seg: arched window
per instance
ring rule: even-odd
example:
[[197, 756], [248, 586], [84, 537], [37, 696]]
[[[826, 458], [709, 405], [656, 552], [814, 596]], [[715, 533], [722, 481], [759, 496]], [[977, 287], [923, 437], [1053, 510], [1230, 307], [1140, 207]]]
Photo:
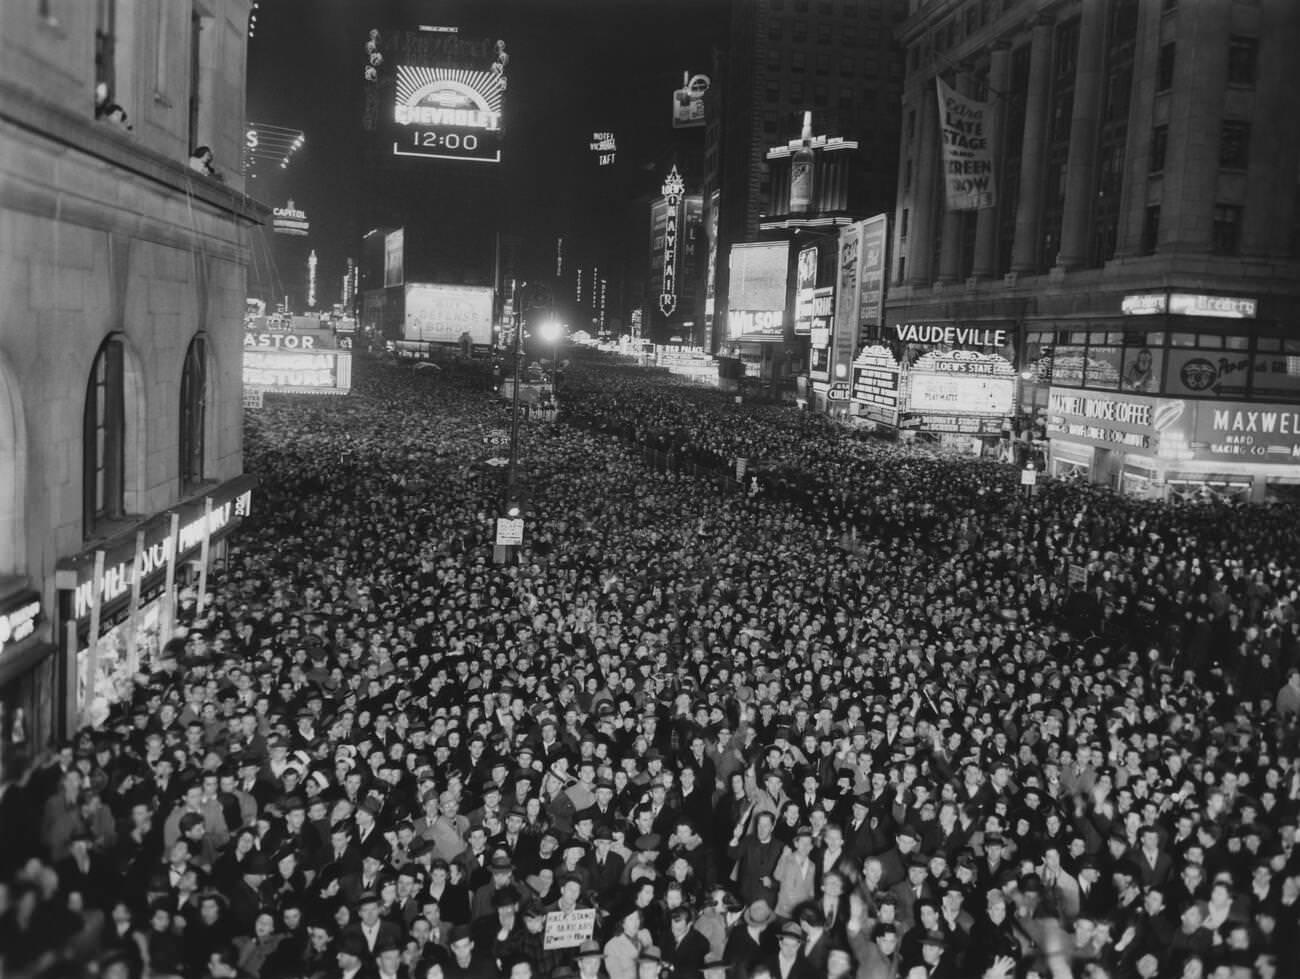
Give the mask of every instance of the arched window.
[[180, 406], [179, 445], [180, 456], [179, 465], [182, 492], [189, 490], [205, 480], [205, 435], [207, 390], [206, 365], [207, 357], [205, 336], [200, 333], [192, 339], [185, 358], [181, 382]]
[[124, 352], [121, 336], [111, 335], [101, 345], [92, 366], [83, 414], [83, 526], [87, 536], [91, 536], [101, 522], [120, 518], [124, 511], [123, 505], [125, 474], [125, 403]]

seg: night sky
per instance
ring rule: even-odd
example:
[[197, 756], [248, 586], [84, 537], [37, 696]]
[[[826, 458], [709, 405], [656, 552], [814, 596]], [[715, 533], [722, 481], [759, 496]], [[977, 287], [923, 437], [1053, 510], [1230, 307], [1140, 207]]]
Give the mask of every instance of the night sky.
[[[468, 37], [498, 37], [506, 40], [510, 58], [506, 107], [507, 140], [500, 174], [507, 232], [523, 237], [525, 260], [539, 266], [562, 232], [575, 250], [598, 248], [608, 215], [656, 188], [676, 148], [702, 147], [703, 129], [673, 131], [670, 121], [671, 94], [685, 70], [709, 73], [711, 45], [725, 43], [731, 0], [469, 0], [465, 2], [394, 0], [262, 0], [248, 58], [248, 118], [254, 122], [303, 129], [307, 142], [286, 171], [264, 162], [249, 192], [275, 206], [292, 196], [313, 223], [309, 245], [318, 252], [324, 301], [333, 301], [346, 256], [356, 255], [361, 226], [358, 187], [363, 179], [361, 125], [363, 45], [369, 27], [415, 30], [420, 24], [455, 25]], [[588, 145], [593, 130], [613, 130], [619, 142], [616, 166], [598, 168]], [[420, 160], [434, 188], [442, 168], [474, 167], [478, 164]], [[250, 285], [269, 273], [267, 262], [255, 253]]]

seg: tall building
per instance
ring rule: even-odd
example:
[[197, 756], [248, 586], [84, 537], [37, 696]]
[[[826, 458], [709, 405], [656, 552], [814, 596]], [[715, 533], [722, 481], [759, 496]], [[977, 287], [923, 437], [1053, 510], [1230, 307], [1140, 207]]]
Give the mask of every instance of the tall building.
[[893, 207], [903, 62], [893, 34], [907, 13], [907, 0], [747, 0], [735, 3], [727, 48], [715, 52], [714, 85], [706, 96], [704, 223], [709, 254], [703, 311], [718, 344], [728, 293], [728, 254], [731, 244], [789, 235], [783, 230], [762, 231], [764, 219], [785, 207], [789, 195], [781, 183], [789, 172], [788, 163], [769, 166], [768, 151], [800, 135], [804, 112], [811, 111], [814, 131], [859, 143], [844, 191], [845, 211], [860, 218]]
[[82, 721], [101, 721], [144, 654], [164, 641], [175, 588], [199, 574], [194, 562], [219, 554], [222, 539], [249, 509], [250, 482], [242, 475], [242, 326], [250, 226], [268, 218], [267, 209], [245, 196], [239, 165], [244, 139], [244, 67], [251, 0], [142, 4], [98, 1], [0, 4], [0, 374], [0, 740], [5, 748], [41, 748]]
[[[898, 35], [908, 55], [885, 340], [922, 349], [926, 341], [1007, 343], [1021, 373], [1021, 409], [1036, 414], [1051, 439], [1051, 469], [1153, 497], [1218, 495], [1265, 500], [1300, 479], [1300, 437], [1291, 433], [1300, 399], [1300, 213], [1296, 179], [1300, 160], [1300, 6], [1292, 0], [916, 0]], [[972, 210], [949, 209], [947, 202], [969, 188], [970, 162], [943, 149], [962, 148], [962, 121], [940, 103], [937, 81], [988, 110], [989, 192]]]

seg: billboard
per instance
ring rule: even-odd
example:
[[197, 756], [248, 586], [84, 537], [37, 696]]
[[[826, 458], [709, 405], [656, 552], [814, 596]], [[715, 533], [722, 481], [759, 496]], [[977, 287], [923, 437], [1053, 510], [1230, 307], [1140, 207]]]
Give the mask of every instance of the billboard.
[[710, 86], [710, 78], [705, 75], [684, 73], [682, 87], [673, 92], [672, 128], [691, 128], [705, 126], [705, 114], [704, 97]]
[[932, 352], [918, 359], [908, 373], [907, 411], [914, 414], [991, 415], [1001, 416], [1012, 411], [1015, 403], [1016, 377], [1012, 363], [1001, 356], [973, 351], [954, 350]]
[[490, 287], [484, 287], [428, 283], [408, 283], [406, 287], [403, 340], [442, 343], [459, 343], [463, 334], [468, 333], [472, 343], [488, 346], [492, 339], [493, 291]]
[[505, 82], [501, 73], [488, 70], [399, 65], [396, 70], [393, 153], [398, 156], [494, 163], [500, 162], [502, 117]]
[[248, 345], [247, 335], [243, 359], [243, 382], [246, 387], [277, 393], [347, 394], [351, 385], [351, 353], [334, 350], [316, 349], [272, 349]]
[[779, 341], [784, 332], [789, 247], [787, 242], [755, 242], [733, 244], [729, 257], [730, 281], [728, 294], [727, 335], [730, 340]]
[[856, 352], [859, 334], [859, 317], [862, 226], [860, 222], [840, 228], [836, 272], [836, 297], [831, 356], [832, 380], [846, 380], [849, 376], [849, 368]]
[[812, 327], [813, 308], [818, 266], [818, 249], [813, 245], [800, 250], [797, 262], [794, 334], [799, 335], [810, 335]]
[[400, 228], [385, 235], [384, 246], [384, 287], [400, 286], [404, 279], [404, 228]]
[[864, 330], [871, 336], [877, 335], [881, 324], [884, 307], [888, 218], [884, 213], [861, 222], [860, 263], [860, 297], [859, 314], [860, 330]]

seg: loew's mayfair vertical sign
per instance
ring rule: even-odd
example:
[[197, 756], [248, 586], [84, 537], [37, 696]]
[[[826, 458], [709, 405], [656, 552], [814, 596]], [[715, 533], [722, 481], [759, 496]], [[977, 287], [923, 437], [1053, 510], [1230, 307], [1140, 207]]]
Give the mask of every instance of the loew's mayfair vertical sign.
[[993, 155], [990, 134], [990, 104], [972, 99], [962, 95], [936, 78], [945, 198], [948, 211], [973, 210], [992, 207], [995, 202]]

